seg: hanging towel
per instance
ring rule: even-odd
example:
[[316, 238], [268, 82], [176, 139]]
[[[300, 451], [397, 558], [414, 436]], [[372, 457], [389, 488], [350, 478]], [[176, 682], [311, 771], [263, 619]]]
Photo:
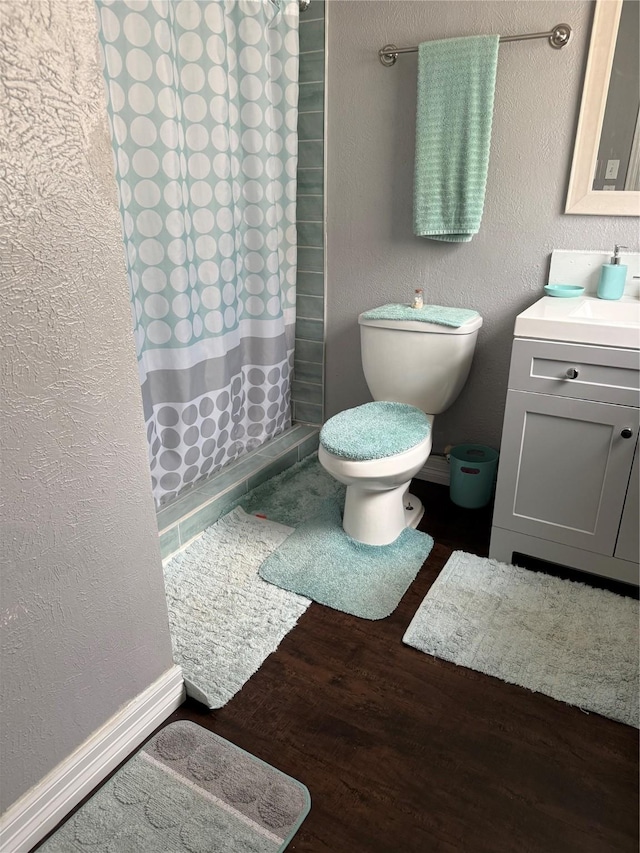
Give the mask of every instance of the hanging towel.
[[425, 42], [419, 45], [414, 201], [414, 234], [448, 242], [468, 242], [479, 230], [483, 209], [489, 156], [499, 36], [493, 35]]

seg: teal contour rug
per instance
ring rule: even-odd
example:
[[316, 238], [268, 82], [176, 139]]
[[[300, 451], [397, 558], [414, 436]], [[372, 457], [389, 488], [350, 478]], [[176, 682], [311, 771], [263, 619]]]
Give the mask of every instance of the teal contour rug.
[[374, 620], [385, 618], [393, 612], [433, 548], [433, 539], [426, 534], [410, 528], [405, 529], [393, 544], [382, 546], [365, 545], [352, 539], [343, 532], [340, 505], [333, 497], [322, 504], [315, 516], [302, 523], [266, 560], [260, 568], [260, 576], [268, 582], [338, 610], [363, 618]]
[[58, 830], [39, 848], [47, 853], [179, 853], [278, 853], [286, 848], [310, 809], [310, 795], [304, 785], [195, 723], [180, 720], [167, 726], [149, 741]]

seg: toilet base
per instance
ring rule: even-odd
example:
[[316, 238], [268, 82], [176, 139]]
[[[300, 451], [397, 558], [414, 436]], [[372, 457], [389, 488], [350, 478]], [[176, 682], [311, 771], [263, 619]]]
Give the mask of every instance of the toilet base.
[[419, 499], [407, 491], [404, 500], [405, 526], [416, 529], [424, 514], [424, 507]]
[[351, 538], [364, 544], [379, 546], [393, 543], [406, 527], [416, 528], [424, 513], [424, 508], [419, 500], [409, 492], [410, 481], [392, 489], [378, 490], [365, 489], [357, 485], [348, 485], [346, 492], [343, 525], [344, 530]]

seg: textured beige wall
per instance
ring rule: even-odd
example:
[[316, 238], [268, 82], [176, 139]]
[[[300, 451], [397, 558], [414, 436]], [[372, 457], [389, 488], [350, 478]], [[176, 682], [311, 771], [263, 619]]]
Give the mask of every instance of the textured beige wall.
[[71, 752], [120, 708], [173, 665], [140, 399], [104, 98], [98, 63], [94, 0], [1, 0], [0, 9], [0, 234], [2, 238], [0, 313], [2, 423], [0, 427], [2, 514], [2, 736], [2, 811]]
[[[362, 310], [391, 301], [407, 302], [416, 286], [423, 286], [428, 302], [475, 308], [485, 317], [472, 372], [465, 390], [450, 411], [436, 418], [434, 452], [441, 452], [445, 444], [475, 441], [499, 447], [515, 316], [542, 295], [552, 249], [610, 249], [616, 241], [638, 251], [638, 219], [618, 217], [567, 216], [563, 214], [593, 9], [592, 3], [576, 0], [547, 2], [392, 0], [330, 0], [328, 18], [328, 266], [326, 416], [370, 399], [361, 368], [357, 316]], [[489, 177], [481, 232], [468, 244], [448, 245], [412, 236], [412, 192], [416, 89], [416, 55], [402, 56], [394, 68], [384, 68], [377, 59], [377, 49], [390, 42], [409, 47], [423, 40], [474, 34], [513, 34], [546, 30], [563, 21], [575, 27], [573, 42], [556, 52], [544, 41], [517, 42], [500, 46]]]

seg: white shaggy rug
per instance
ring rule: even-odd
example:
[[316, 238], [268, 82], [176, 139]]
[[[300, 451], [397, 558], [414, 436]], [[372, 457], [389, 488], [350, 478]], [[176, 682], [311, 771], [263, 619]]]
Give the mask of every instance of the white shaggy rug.
[[237, 507], [204, 532], [203, 536], [168, 562], [164, 570], [171, 633], [175, 660], [182, 668], [188, 694], [211, 708], [220, 708], [235, 695], [294, 626], [310, 604], [310, 600], [262, 581], [257, 572], [260, 566], [292, 532], [292, 528], [247, 514]]
[[639, 601], [602, 590], [458, 551], [453, 553], [417, 611], [403, 638], [405, 643], [429, 654], [550, 696], [556, 699], [637, 727], [639, 723]]

